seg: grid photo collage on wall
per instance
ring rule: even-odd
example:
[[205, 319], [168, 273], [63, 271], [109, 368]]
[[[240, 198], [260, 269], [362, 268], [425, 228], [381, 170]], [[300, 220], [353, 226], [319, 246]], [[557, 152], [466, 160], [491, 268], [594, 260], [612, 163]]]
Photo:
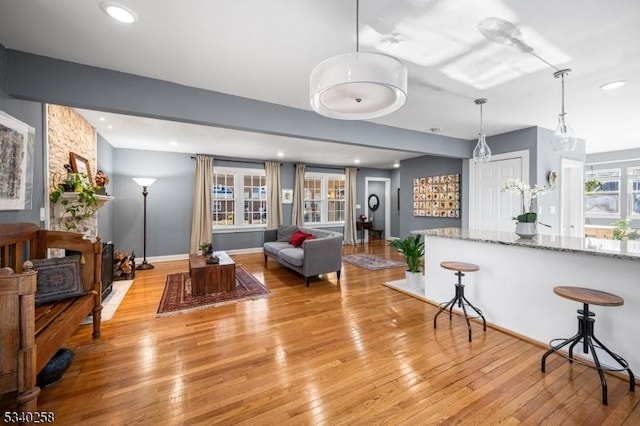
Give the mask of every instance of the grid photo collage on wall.
[[449, 174], [451, 175], [433, 176], [413, 179], [413, 215], [421, 217], [437, 217], [460, 218], [460, 174]]

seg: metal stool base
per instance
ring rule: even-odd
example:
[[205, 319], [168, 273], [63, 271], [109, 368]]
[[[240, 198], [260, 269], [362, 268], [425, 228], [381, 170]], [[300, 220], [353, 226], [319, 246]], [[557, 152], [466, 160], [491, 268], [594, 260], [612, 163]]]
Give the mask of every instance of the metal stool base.
[[[594, 363], [600, 378], [602, 389], [602, 403], [608, 406], [607, 389], [607, 385], [604, 371], [626, 371], [629, 376], [629, 388], [630, 392], [634, 392], [635, 388], [635, 377], [628, 364], [622, 357], [612, 352], [594, 336], [595, 313], [589, 311], [589, 305], [584, 302], [582, 310], [578, 310], [578, 333], [572, 337], [566, 339], [555, 339], [550, 342], [551, 347], [543, 356], [541, 360], [541, 371], [545, 374], [546, 359], [550, 354], [556, 352], [565, 346], [569, 345], [568, 359], [571, 364], [574, 360], [573, 350], [578, 343], [582, 342], [582, 347], [583, 353], [588, 354], [590, 349]], [[602, 349], [620, 365], [620, 368], [612, 368], [601, 365], [595, 349], [596, 348]], [[561, 340], [560, 343], [554, 345], [553, 341]], [[574, 361], [583, 364], [578, 359]]]
[[[454, 274], [458, 276], [458, 281], [455, 285], [456, 292], [454, 298], [447, 302], [440, 304], [440, 307], [434, 318], [434, 329], [437, 328], [437, 318], [442, 312], [448, 310], [449, 312], [449, 318], [451, 321], [453, 308], [457, 304], [458, 307], [462, 309], [467, 324], [468, 332], [468, 338], [469, 342], [472, 342], [472, 333], [470, 319], [481, 318], [483, 323], [483, 331], [486, 332], [486, 321], [480, 309], [476, 307], [467, 300], [464, 294], [464, 286], [461, 281], [461, 277], [465, 275], [459, 271]], [[477, 313], [477, 316], [469, 316], [467, 312], [467, 306]]]

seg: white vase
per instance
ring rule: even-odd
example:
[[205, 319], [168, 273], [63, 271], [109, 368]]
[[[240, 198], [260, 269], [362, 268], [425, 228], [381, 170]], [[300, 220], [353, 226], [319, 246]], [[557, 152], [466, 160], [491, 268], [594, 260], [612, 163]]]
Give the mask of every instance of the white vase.
[[517, 222], [515, 233], [521, 238], [526, 239], [530, 239], [534, 237], [538, 234], [537, 227], [535, 222]]
[[405, 281], [406, 279], [407, 288], [416, 290], [421, 289], [422, 279], [422, 273], [418, 272], [411, 272], [407, 270], [406, 272], [405, 270]]

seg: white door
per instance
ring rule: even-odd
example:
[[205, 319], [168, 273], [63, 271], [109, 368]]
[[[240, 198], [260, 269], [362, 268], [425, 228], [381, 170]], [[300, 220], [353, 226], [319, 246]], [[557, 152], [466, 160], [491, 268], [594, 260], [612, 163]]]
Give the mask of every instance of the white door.
[[561, 159], [560, 186], [560, 193], [561, 197], [560, 204], [561, 236], [584, 237], [584, 179], [583, 175], [584, 166], [583, 162], [574, 160], [565, 159]]
[[489, 163], [473, 164], [473, 175], [470, 198], [470, 216], [469, 227], [477, 229], [513, 232], [515, 226], [513, 218], [519, 214], [521, 209], [521, 200], [517, 197], [508, 192], [502, 192], [501, 189], [505, 181], [510, 178], [528, 181], [528, 155], [519, 152], [494, 156]]

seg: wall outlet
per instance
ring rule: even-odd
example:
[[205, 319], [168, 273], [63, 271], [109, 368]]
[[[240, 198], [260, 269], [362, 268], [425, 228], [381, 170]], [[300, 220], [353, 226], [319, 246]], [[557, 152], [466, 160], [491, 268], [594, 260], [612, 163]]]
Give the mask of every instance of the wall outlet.
[[356, 209], [360, 209], [361, 207], [361, 205], [360, 204], [356, 204]]
[[549, 214], [556, 214], [556, 206], [552, 205], [550, 206], [549, 207]]
[[40, 208], [40, 221], [45, 221], [45, 208]]

